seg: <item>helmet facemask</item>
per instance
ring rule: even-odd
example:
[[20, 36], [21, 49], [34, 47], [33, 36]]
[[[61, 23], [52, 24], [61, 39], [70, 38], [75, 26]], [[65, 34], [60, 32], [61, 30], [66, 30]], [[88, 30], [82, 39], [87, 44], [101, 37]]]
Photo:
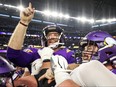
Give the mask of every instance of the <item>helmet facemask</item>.
[[[49, 46], [48, 41], [49, 40], [51, 39], [52, 42], [52, 39], [56, 40], [58, 40], [52, 43], [55, 44], [53, 43], [57, 44], [55, 43], [59, 44], [64, 43], [64, 40], [63, 29], [58, 26], [50, 25], [52, 26], [45, 27], [43, 30], [43, 36], [41, 40], [42, 40], [41, 43], [42, 41], [42, 46], [46, 46], [45, 47]], [[53, 38], [49, 38], [48, 36], [50, 36], [47, 34], [52, 33], [53, 33], [53, 32], [58, 34], [57, 37]], [[51, 45], [52, 45], [52, 44], [51, 43]], [[58, 45], [58, 47], [59, 47], [59, 46]]]
[[[88, 42], [90, 41], [90, 42], [94, 42], [96, 46], [98, 47], [99, 50], [109, 45], [109, 46], [112, 46], [112, 45], [116, 44], [116, 41], [113, 39], [113, 37], [108, 33], [104, 31], [100, 31], [100, 30], [99, 31], [93, 31], [89, 33], [83, 39], [87, 41], [86, 44], [90, 44]], [[98, 61], [99, 57], [97, 56], [98, 54], [97, 54], [97, 51], [96, 54], [92, 53], [94, 56], [92, 56], [92, 59], [97, 59]], [[93, 48], [94, 50], [95, 48]], [[96, 56], [95, 56], [96, 55]]]
[[84, 62], [88, 62], [92, 59], [94, 58], [92, 57], [97, 58], [98, 55], [97, 54], [98, 48], [95, 42], [91, 41], [87, 41], [87, 42], [88, 43], [84, 44], [83, 45], [82, 58]]

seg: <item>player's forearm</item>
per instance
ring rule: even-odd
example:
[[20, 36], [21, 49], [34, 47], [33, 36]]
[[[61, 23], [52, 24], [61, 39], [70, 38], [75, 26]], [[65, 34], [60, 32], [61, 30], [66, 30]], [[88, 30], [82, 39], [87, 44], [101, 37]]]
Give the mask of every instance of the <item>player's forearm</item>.
[[14, 49], [19, 50], [21, 49], [23, 44], [26, 32], [28, 25], [31, 21], [31, 20], [34, 16], [35, 11], [35, 7], [34, 9], [31, 3], [29, 3], [29, 6], [22, 11], [20, 13], [20, 20], [21, 20], [16, 27], [13, 34], [10, 39], [9, 43], [8, 44], [9, 47]]
[[[18, 50], [21, 49], [24, 41], [24, 38], [25, 38], [26, 31], [28, 27], [28, 24], [27, 23], [24, 23], [26, 25], [20, 24], [23, 23], [22, 21], [19, 22], [14, 31], [7, 46], [8, 44], [8, 46], [14, 49]], [[27, 25], [27, 26], [24, 26]], [[21, 23], [20, 23], [21, 22]]]
[[68, 69], [72, 70], [79, 66], [79, 64], [73, 63], [68, 65]]

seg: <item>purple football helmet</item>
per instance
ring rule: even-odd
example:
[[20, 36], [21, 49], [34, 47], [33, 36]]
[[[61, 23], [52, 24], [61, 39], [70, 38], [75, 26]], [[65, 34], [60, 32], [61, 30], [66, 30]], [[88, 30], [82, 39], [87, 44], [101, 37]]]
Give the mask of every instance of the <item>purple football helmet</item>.
[[[115, 39], [113, 39], [113, 37], [108, 33], [104, 31], [98, 30], [100, 31], [93, 31], [89, 33], [84, 37], [80, 43], [80, 44], [82, 48], [82, 51], [85, 46], [94, 45], [98, 47], [98, 51], [101, 47], [102, 48], [108, 45], [115, 45], [116, 43]], [[99, 59], [97, 51], [95, 54], [91, 54], [91, 59], [94, 60], [98, 60]], [[94, 49], [94, 48], [93, 47], [93, 49]]]
[[107, 46], [103, 48], [98, 51], [99, 61], [104, 64], [108, 64], [106, 63], [111, 62], [111, 64], [115, 64], [116, 60], [116, 45], [111, 46], [113, 47]]
[[47, 27], [43, 28], [43, 34], [41, 40], [41, 44], [43, 47], [47, 47], [48, 46], [47, 43], [47, 34], [50, 32], [58, 32], [60, 36], [59, 37], [59, 41], [60, 43], [64, 43], [65, 39], [64, 38], [63, 30], [64, 31], [60, 26], [54, 25], [48, 25]]
[[113, 69], [112, 71], [115, 75], [116, 73], [116, 69]]
[[108, 37], [113, 38], [110, 34], [104, 31], [99, 31], [101, 30], [97, 31], [93, 31], [89, 33], [85, 36], [81, 42], [81, 46], [83, 46], [88, 45], [88, 44], [93, 42], [93, 44], [97, 45], [99, 49], [100, 48], [103, 47], [109, 43], [105, 42], [105, 39]]
[[15, 70], [15, 68], [4, 58], [0, 56], [0, 87], [6, 87], [5, 84], [6, 86], [6, 82], [8, 79], [9, 78], [13, 79], [11, 78]]

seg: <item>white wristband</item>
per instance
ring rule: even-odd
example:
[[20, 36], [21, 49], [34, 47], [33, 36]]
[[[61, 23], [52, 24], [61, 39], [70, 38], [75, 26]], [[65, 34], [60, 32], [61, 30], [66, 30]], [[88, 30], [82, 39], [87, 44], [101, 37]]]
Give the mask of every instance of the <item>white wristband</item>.
[[31, 75], [35, 75], [38, 74], [39, 70], [40, 72], [40, 68], [42, 65], [42, 60], [40, 59], [36, 59], [33, 63], [32, 61], [31, 68]]

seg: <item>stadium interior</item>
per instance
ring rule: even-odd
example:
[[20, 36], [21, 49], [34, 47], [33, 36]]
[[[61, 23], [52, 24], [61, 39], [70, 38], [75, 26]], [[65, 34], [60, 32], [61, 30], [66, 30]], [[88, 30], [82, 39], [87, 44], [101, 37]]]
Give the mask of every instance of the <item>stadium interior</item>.
[[27, 32], [23, 48], [29, 47], [27, 46], [32, 45], [35, 47], [41, 47], [41, 41], [42, 29], [47, 25], [55, 24], [61, 26], [64, 30], [65, 37], [66, 41], [66, 47], [68, 47], [70, 49], [77, 50], [79, 46], [79, 42], [88, 32], [96, 30], [103, 30], [108, 32], [116, 38], [116, 0], [0, 0], [0, 54], [4, 56], [5, 56], [8, 42], [10, 37], [11, 36], [14, 29], [20, 19], [19, 17], [19, 13], [23, 8], [28, 6], [29, 2], [31, 2], [33, 6], [36, 10], [35, 15], [28, 28], [28, 32]]

